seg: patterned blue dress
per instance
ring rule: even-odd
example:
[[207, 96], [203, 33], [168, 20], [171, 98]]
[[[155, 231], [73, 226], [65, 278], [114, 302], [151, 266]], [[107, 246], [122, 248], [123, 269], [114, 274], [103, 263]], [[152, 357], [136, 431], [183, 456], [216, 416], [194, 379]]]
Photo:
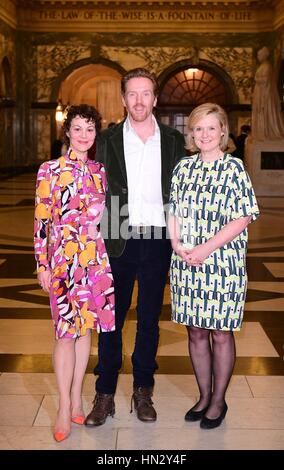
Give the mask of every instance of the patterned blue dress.
[[[213, 162], [204, 162], [199, 158], [199, 154], [181, 159], [173, 171], [170, 201], [170, 213], [178, 219], [180, 230], [180, 240], [182, 245], [190, 248], [206, 242], [231, 221], [246, 216], [251, 216], [251, 222], [259, 216], [259, 210], [250, 179], [244, 168], [242, 161], [227, 154]], [[230, 242], [212, 253], [205, 261], [201, 267], [189, 266], [173, 251], [171, 262], [170, 274], [172, 309], [172, 321], [186, 325], [209, 329], [229, 331], [239, 330], [242, 324], [247, 284], [246, 257], [248, 232], [247, 228]]]

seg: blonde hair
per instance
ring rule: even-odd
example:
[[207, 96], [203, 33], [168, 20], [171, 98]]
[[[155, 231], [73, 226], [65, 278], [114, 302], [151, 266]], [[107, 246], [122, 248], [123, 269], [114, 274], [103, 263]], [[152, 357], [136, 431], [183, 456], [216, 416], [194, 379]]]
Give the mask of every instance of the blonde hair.
[[189, 133], [187, 137], [187, 148], [193, 151], [199, 150], [195, 143], [192, 135], [193, 129], [199, 121], [205, 117], [210, 114], [215, 114], [220, 123], [222, 134], [220, 141], [220, 149], [224, 151], [227, 147], [229, 135], [229, 128], [227, 115], [225, 111], [222, 107], [217, 104], [213, 103], [204, 103], [194, 109], [189, 116], [188, 121], [188, 125]]

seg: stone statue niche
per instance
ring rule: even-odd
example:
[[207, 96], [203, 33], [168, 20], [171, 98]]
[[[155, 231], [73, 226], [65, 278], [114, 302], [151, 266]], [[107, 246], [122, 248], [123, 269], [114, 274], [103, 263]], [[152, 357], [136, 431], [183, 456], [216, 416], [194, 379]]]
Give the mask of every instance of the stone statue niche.
[[252, 128], [251, 135], [246, 139], [245, 161], [249, 174], [251, 178], [257, 195], [268, 196], [284, 196], [284, 120], [281, 111], [281, 106], [279, 94], [277, 89], [276, 76], [275, 72], [269, 58], [269, 51], [267, 47], [262, 47], [257, 54], [259, 65], [255, 74], [255, 83], [252, 100]]
[[255, 73], [255, 83], [252, 100], [252, 137], [257, 140], [273, 140], [284, 139], [284, 121], [281, 112], [281, 107], [279, 95], [277, 88], [276, 77], [271, 63], [269, 59], [269, 51], [267, 47], [263, 47], [257, 52], [257, 57], [260, 64]]

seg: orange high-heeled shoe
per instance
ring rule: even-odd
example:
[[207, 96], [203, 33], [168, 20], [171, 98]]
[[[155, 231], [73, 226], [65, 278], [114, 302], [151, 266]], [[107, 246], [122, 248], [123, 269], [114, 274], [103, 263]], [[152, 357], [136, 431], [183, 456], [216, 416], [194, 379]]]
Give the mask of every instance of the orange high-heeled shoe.
[[85, 416], [83, 415], [79, 415], [77, 416], [71, 417], [71, 421], [74, 423], [81, 425], [83, 425], [85, 421]]
[[67, 438], [70, 434], [70, 432], [65, 432], [67, 433], [61, 432], [54, 432], [53, 436], [55, 440], [55, 441], [60, 442], [66, 439], [67, 439]]

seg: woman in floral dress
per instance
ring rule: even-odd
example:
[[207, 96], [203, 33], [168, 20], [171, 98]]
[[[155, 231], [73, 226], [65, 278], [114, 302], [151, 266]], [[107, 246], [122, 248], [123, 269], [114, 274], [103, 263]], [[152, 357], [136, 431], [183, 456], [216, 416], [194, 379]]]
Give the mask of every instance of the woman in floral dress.
[[88, 152], [94, 148], [96, 135], [100, 128], [100, 116], [94, 107], [88, 105], [70, 106], [63, 128], [69, 147], [66, 155], [54, 160], [44, 162], [40, 167], [37, 175], [34, 234], [35, 252], [39, 282], [45, 292], [49, 294], [56, 339], [53, 357], [54, 366], [59, 392], [59, 408], [54, 433], [55, 440], [61, 441], [70, 435], [71, 421], [81, 425], [85, 422], [82, 408], [81, 395], [82, 384], [90, 353], [91, 341], [91, 328], [106, 332], [115, 330], [114, 297], [113, 279], [103, 238], [100, 233], [99, 225], [105, 205], [106, 177], [103, 165], [88, 158]]

